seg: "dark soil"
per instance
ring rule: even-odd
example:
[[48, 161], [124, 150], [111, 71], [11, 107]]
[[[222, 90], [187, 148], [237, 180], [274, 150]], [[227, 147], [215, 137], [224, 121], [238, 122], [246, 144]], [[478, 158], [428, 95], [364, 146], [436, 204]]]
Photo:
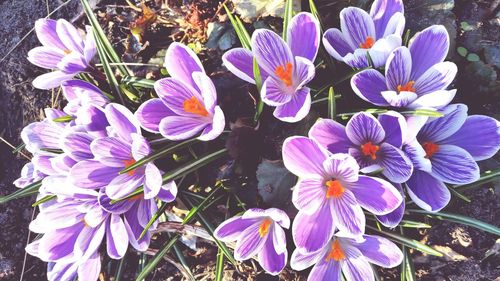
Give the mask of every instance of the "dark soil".
[[[443, 0], [406, 0], [407, 26], [413, 31], [437, 23], [446, 25], [453, 37], [453, 46], [450, 50], [450, 58], [459, 65], [459, 76], [456, 83], [459, 94], [456, 101], [468, 104], [471, 112], [499, 116], [499, 91], [497, 55], [500, 37], [497, 18], [499, 1], [473, 0], [457, 0], [453, 9], [441, 9], [435, 5], [455, 2]], [[255, 173], [260, 157], [272, 160], [279, 159], [282, 140], [293, 134], [303, 134], [322, 112], [314, 112], [300, 124], [290, 125], [275, 121], [269, 110], [265, 111], [259, 133], [249, 130], [243, 117], [253, 117], [252, 100], [248, 93], [256, 94], [253, 89], [221, 68], [221, 50], [211, 50], [201, 53], [203, 62], [215, 82], [226, 118], [237, 128], [228, 141], [231, 155], [236, 161], [227, 163], [221, 174], [234, 176], [232, 185], [237, 186], [244, 182], [250, 187], [238, 195], [251, 206], [263, 200], [256, 195], [257, 185]], [[99, 17], [107, 32], [117, 50], [122, 54], [125, 61], [136, 62], [147, 62], [158, 57], [162, 64], [161, 50], [166, 48], [171, 41], [184, 39], [186, 43], [206, 40], [207, 22], [224, 18], [223, 13], [216, 15], [218, 1], [149, 1], [154, 8], [165, 2], [173, 9], [159, 13], [163, 17], [180, 17], [184, 21], [177, 27], [156, 23], [148, 26], [140, 41], [129, 34], [128, 27], [140, 14], [126, 7], [123, 1], [106, 1], [98, 5]], [[499, 257], [486, 257], [486, 252], [496, 246], [500, 251], [498, 237], [466, 226], [439, 220], [429, 220], [432, 230], [408, 232], [413, 237], [451, 252], [452, 257], [442, 258], [423, 256], [419, 253], [412, 253], [419, 280], [498, 280], [500, 276]], [[19, 133], [25, 125], [42, 118], [42, 109], [51, 105], [51, 93], [32, 89], [31, 80], [44, 71], [28, 63], [26, 57], [28, 51], [39, 43], [32, 33], [0, 64], [0, 136], [15, 146], [21, 143]], [[0, 280], [19, 280], [24, 265], [24, 280], [45, 280], [46, 265], [37, 259], [28, 255], [26, 261], [24, 249], [28, 236], [28, 226], [34, 212], [30, 205], [34, 198], [26, 198], [0, 205]], [[0, 58], [7, 54], [33, 26], [36, 19], [47, 15], [46, 1], [0, 1]], [[461, 214], [500, 226], [500, 206], [499, 189], [490, 184], [465, 194], [473, 201], [469, 204], [455, 197], [445, 211]], [[217, 250], [213, 244], [199, 240], [196, 253], [181, 244], [180, 248], [197, 279], [212, 278]], [[22, 166], [27, 160], [19, 155], [12, 154], [12, 148], [0, 142], [0, 196], [16, 190], [12, 183], [18, 176]], [[317, 0], [317, 5], [327, 27], [338, 25], [338, 12], [348, 3], [369, 7], [369, 1], [337, 1]], [[251, 263], [245, 263], [238, 274], [230, 264], [226, 265], [225, 280], [278, 280], [255, 270]], [[350, 111], [368, 106], [352, 95], [347, 82], [336, 89], [343, 96], [339, 103], [339, 111]], [[179, 280], [182, 275], [169, 263], [163, 262], [150, 280]], [[72, 1], [50, 17], [71, 19], [80, 15], [79, 0]], [[458, 46], [463, 46], [480, 56], [480, 62], [471, 62], [455, 53]], [[138, 68], [132, 69], [136, 75], [155, 79], [162, 77], [157, 68]], [[139, 256], [129, 251], [126, 263], [130, 267], [123, 279], [130, 281]], [[286, 269], [280, 276], [285, 280], [306, 280], [307, 272], [297, 273]], [[318, 72], [318, 88], [331, 80], [332, 74], [331, 69]], [[396, 270], [379, 270], [383, 280], [400, 280]], [[340, 77], [349, 71], [345, 66], [335, 63], [333, 69], [335, 77]], [[499, 167], [499, 158], [480, 163], [483, 169]], [[461, 28], [461, 22], [479, 23], [477, 29], [465, 32]], [[50, 12], [62, 4], [62, 0], [48, 0]], [[153, 242], [152, 248], [158, 248], [168, 238], [163, 235]], [[223, 204], [211, 216], [222, 218], [225, 212]], [[279, 28], [279, 19], [264, 19], [267, 24]], [[200, 174], [214, 178], [214, 169]], [[431, 8], [426, 7], [423, 2], [436, 4]], [[303, 7], [307, 9], [307, 1], [303, 1]]]

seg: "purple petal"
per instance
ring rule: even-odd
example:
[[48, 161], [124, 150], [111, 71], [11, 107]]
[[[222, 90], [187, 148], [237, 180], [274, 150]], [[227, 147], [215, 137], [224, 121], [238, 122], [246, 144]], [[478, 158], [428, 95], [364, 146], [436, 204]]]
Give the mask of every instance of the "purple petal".
[[133, 200], [124, 200], [116, 202], [112, 204], [111, 203], [112, 199], [107, 196], [105, 192], [105, 188], [100, 188], [99, 193], [98, 201], [100, 208], [101, 208], [107, 212], [105, 213], [118, 214], [122, 214], [126, 212], [132, 208], [134, 204], [135, 204]]
[[316, 178], [324, 174], [323, 163], [328, 157], [327, 153], [320, 148], [313, 140], [303, 137], [295, 136], [297, 137], [290, 137], [285, 140], [283, 144], [282, 153], [284, 164], [287, 169], [296, 175], [302, 177], [310, 176]]
[[127, 250], [128, 246], [128, 241], [129, 241], [125, 225], [123, 221], [119, 215], [111, 215], [106, 225], [106, 236], [107, 252], [110, 257], [114, 259], [119, 259], [123, 258]]
[[385, 142], [390, 144], [398, 148], [401, 147], [407, 135], [408, 131], [407, 124], [405, 118], [399, 113], [394, 111], [390, 111], [379, 115], [378, 119], [385, 132]]
[[405, 209], [405, 205], [404, 194], [403, 190], [400, 184], [394, 184], [394, 187], [396, 187], [402, 196], [403, 199], [400, 205], [393, 211], [385, 215], [377, 216], [376, 216], [379, 221], [385, 226], [391, 228], [395, 228], [401, 221], [403, 217]]
[[259, 252], [258, 257], [259, 263], [268, 274], [274, 275], [278, 275], [282, 271], [286, 264], [287, 258], [287, 254], [286, 247], [284, 252], [279, 254], [276, 251], [274, 246], [272, 237], [268, 236], [261, 251]]
[[140, 175], [126, 173], [118, 175], [112, 179], [106, 187], [106, 195], [110, 198], [116, 200], [127, 196], [134, 191], [141, 185], [142, 185], [144, 181], [144, 177]]
[[51, 161], [50, 160], [54, 157], [50, 156], [46, 156], [35, 154], [32, 159], [32, 162], [36, 170], [40, 171], [41, 172], [46, 175], [54, 175], [58, 174], [56, 170], [54, 168]]
[[95, 55], [97, 51], [96, 43], [95, 40], [92, 27], [87, 25], [86, 28], [87, 33], [86, 36], [84, 44], [84, 50], [83, 54], [86, 61], [88, 65], [92, 59]]
[[351, 86], [356, 95], [362, 99], [375, 105], [380, 106], [387, 106], [389, 105], [386, 100], [382, 96], [382, 92], [387, 90], [386, 82], [384, 77], [381, 73], [376, 70], [372, 69], [367, 69], [369, 70], [364, 70], [354, 75], [351, 79]]
[[371, 7], [370, 11], [370, 15], [373, 19], [374, 24], [376, 30], [377, 38], [383, 37], [387, 33], [386, 30], [392, 17], [397, 13], [404, 14], [404, 6], [402, 0], [375, 0]]
[[274, 222], [272, 228], [272, 237], [271, 234], [268, 238], [268, 240], [272, 240], [272, 244], [275, 252], [279, 254], [287, 253], [287, 248], [286, 235], [284, 231], [281, 227], [277, 222]]
[[142, 135], [133, 133], [131, 136], [133, 141], [132, 142], [132, 147], [131, 145], [132, 151], [132, 155], [135, 160], [139, 160], [146, 157], [151, 153], [151, 149], [149, 144], [148, 142]]
[[378, 178], [366, 176], [359, 176], [359, 180], [355, 183], [349, 183], [348, 185], [349, 189], [355, 197], [357, 202], [365, 209], [376, 215], [384, 215], [396, 209], [400, 205], [403, 200], [400, 192], [390, 183], [384, 180]]
[[355, 7], [349, 7], [343, 9], [340, 13], [340, 21], [341, 29], [345, 39], [353, 49], [359, 48], [361, 44], [365, 43], [368, 37], [376, 39], [375, 28], [373, 20], [367, 12], [359, 8]]
[[[290, 225], [290, 219], [285, 211], [282, 210], [277, 208], [269, 208], [265, 210], [264, 211], [264, 215], [270, 217], [271, 219], [282, 227], [288, 229]], [[242, 216], [245, 218], [248, 216], [249, 212], [248, 211]], [[253, 209], [249, 209], [249, 211], [251, 210]], [[278, 252], [280, 252], [279, 249]]]
[[290, 263], [291, 268], [298, 271], [301, 271], [309, 267], [318, 262], [319, 262], [320, 255], [325, 251], [321, 249], [315, 252], [301, 252], [298, 248], [293, 251]]
[[408, 180], [412, 173], [413, 169], [412, 163], [409, 158], [405, 155], [403, 151], [387, 143], [380, 144], [380, 150], [378, 155], [377, 162], [380, 166], [384, 168], [382, 174], [387, 177], [391, 181], [397, 183], [402, 183]]
[[218, 226], [214, 232], [214, 236], [219, 240], [226, 242], [230, 242], [238, 239], [242, 232], [246, 229], [261, 220], [252, 218], [250, 219], [244, 219], [240, 216], [236, 216], [225, 221]]
[[297, 209], [307, 214], [312, 214], [316, 212], [324, 203], [326, 198], [326, 190], [323, 179], [299, 179], [296, 186], [293, 189], [293, 194], [292, 201]]
[[414, 170], [412, 177], [407, 181], [408, 193], [412, 200], [420, 207], [425, 210], [435, 212], [439, 211], [447, 205], [450, 200], [451, 196], [450, 192], [443, 182], [437, 179], [430, 174], [426, 172], [418, 170]]
[[147, 101], [140, 106], [135, 113], [135, 116], [141, 125], [144, 130], [154, 133], [159, 133], [159, 125], [161, 121], [164, 117], [174, 115], [174, 113], [158, 98], [154, 98]]
[[167, 203], [174, 201], [176, 197], [178, 191], [176, 183], [173, 181], [163, 184], [157, 196], [159, 199]]
[[299, 56], [307, 59], [312, 62], [315, 60], [318, 50], [320, 42], [320, 25], [318, 21], [311, 13], [301, 12], [294, 16], [289, 23], [287, 33], [287, 41], [294, 56]]
[[193, 51], [188, 47], [182, 44], [176, 42], [172, 42], [166, 52], [164, 65], [172, 78], [177, 79], [187, 84], [196, 89], [197, 87], [195, 82], [192, 77], [192, 72], [200, 72], [205, 73], [203, 66], [199, 59]]
[[[349, 234], [353, 236], [357, 236], [364, 233], [365, 225], [365, 216], [360, 206], [357, 201], [355, 195], [351, 191], [346, 189], [339, 198], [332, 198], [331, 209], [332, 216], [334, 216], [336, 220], [336, 227], [341, 231]], [[349, 187], [351, 184], [349, 182]]]
[[398, 86], [406, 85], [409, 81], [410, 76], [412, 67], [411, 55], [409, 50], [405, 47], [399, 47], [393, 51], [387, 60], [385, 71], [386, 81], [388, 89], [397, 90]]
[[211, 124], [208, 124], [202, 132], [198, 139], [204, 141], [209, 141], [214, 139], [218, 137], [223, 131], [225, 127], [225, 119], [224, 114], [222, 110], [218, 105], [214, 109], [213, 119]]
[[139, 240], [137, 239], [141, 234], [144, 229], [139, 222], [138, 217], [141, 210], [137, 202], [129, 211], [125, 213], [124, 221], [128, 236], [129, 242], [135, 249], [139, 251], [143, 251], [147, 250], [150, 242], [151, 236], [151, 232], [147, 231], [145, 235]]
[[422, 127], [417, 136], [420, 143], [428, 142], [428, 141], [436, 143], [449, 137], [457, 132], [462, 126], [464, 124], [467, 117], [467, 106], [463, 104], [453, 104], [444, 108], [441, 112], [445, 115], [443, 117], [437, 118], [428, 122]]
[[106, 130], [106, 128], [109, 124], [104, 113], [102, 108], [92, 105], [86, 105], [88, 106], [83, 106], [78, 110], [77, 117], [75, 123], [84, 127], [86, 131], [93, 132], [102, 132]]
[[217, 104], [217, 94], [215, 86], [209, 76], [204, 73], [200, 72], [194, 72], [192, 75], [194, 80], [196, 84], [200, 90], [205, 108], [208, 112], [212, 113], [214, 109]]
[[315, 74], [315, 67], [312, 61], [310, 61], [307, 59], [297, 56], [295, 58], [295, 66], [293, 76], [293, 78], [296, 83], [299, 82], [297, 88], [298, 89], [302, 88], [304, 86], [314, 78]]
[[419, 95], [420, 96], [433, 92], [443, 90], [447, 88], [453, 81], [456, 75], [458, 70], [456, 64], [452, 62], [442, 62], [434, 65], [421, 75], [416, 81], [414, 87]]
[[363, 235], [364, 241], [362, 243], [355, 245], [369, 262], [385, 268], [390, 268], [394, 267], [398, 265], [402, 262], [403, 255], [399, 247], [388, 239], [379, 236], [369, 235]]
[[162, 177], [160, 171], [154, 164], [150, 162], [146, 166], [145, 170], [144, 193], [144, 199], [151, 199], [157, 196], [162, 186]]
[[[254, 76], [253, 71], [253, 55], [251, 51], [247, 49], [243, 48], [235, 48], [228, 51], [223, 54], [222, 58], [224, 65], [229, 71], [239, 78], [245, 81], [250, 83], [255, 84]], [[267, 79], [262, 79], [263, 82]], [[262, 76], [262, 69], [261, 74]]]
[[[90, 256], [85, 262], [81, 263], [78, 267], [78, 280], [83, 281], [89, 281], [96, 280], [98, 279], [101, 272], [101, 261], [99, 252], [96, 251], [96, 252], [91, 255]], [[60, 280], [66, 280], [64, 279], [57, 279]], [[72, 279], [67, 279], [70, 280]]]
[[21, 132], [21, 137], [23, 141], [26, 145], [27, 150], [32, 153], [43, 152], [38, 150], [45, 148], [54, 149], [59, 149], [59, 143], [61, 136], [61, 128], [53, 123], [45, 121], [40, 122], [35, 122], [30, 124], [24, 128]]
[[424, 171], [430, 172], [431, 170], [432, 165], [430, 160], [426, 157], [426, 153], [423, 147], [419, 144], [417, 140], [413, 140], [405, 145], [403, 148], [406, 155], [411, 161], [413, 163], [414, 169], [418, 169]]
[[94, 189], [102, 187], [110, 183], [112, 179], [116, 177], [118, 173], [122, 168], [117, 168], [106, 166], [95, 160], [86, 160], [80, 162], [73, 166], [70, 172], [70, 178], [73, 184], [78, 187]]
[[344, 263], [342, 263], [342, 271], [345, 276], [346, 280], [359, 281], [374, 281], [374, 275], [373, 270], [371, 266], [367, 260], [360, 251], [356, 247], [348, 245], [343, 248], [346, 258]]
[[342, 277], [341, 264], [343, 263], [333, 260], [328, 260], [328, 262], [326, 258], [320, 258], [314, 266], [308, 276], [308, 280], [324, 280], [322, 281], [331, 280], [342, 280], [341, 275]]
[[416, 93], [408, 91], [397, 92], [395, 91], [384, 91], [381, 93], [383, 97], [390, 106], [397, 107], [410, 107], [412, 102], [416, 101], [418, 97]]
[[[385, 31], [383, 35], [384, 37], [392, 35], [396, 35], [397, 36], [402, 37], [406, 22], [405, 18], [404, 13], [400, 12], [396, 12], [389, 20], [389, 21], [386, 26]], [[377, 25], [376, 28], [377, 30]]]
[[259, 66], [266, 72], [273, 75], [279, 66], [283, 67], [290, 63], [294, 63], [294, 58], [290, 49], [286, 43], [284, 42], [282, 38], [272, 31], [265, 29], [256, 29], [252, 35], [251, 41], [252, 49]]
[[61, 41], [56, 31], [57, 21], [50, 19], [38, 19], [35, 23], [35, 31], [39, 41], [45, 46], [55, 48], [61, 50], [65, 50], [66, 48], [64, 44]]
[[424, 95], [418, 98], [407, 106], [410, 108], [437, 108], [441, 108], [447, 105], [452, 101], [456, 94], [456, 90], [452, 90], [448, 91], [446, 90], [441, 90]]
[[192, 137], [201, 131], [201, 130], [208, 125], [206, 120], [199, 118], [183, 116], [169, 116], [162, 119], [159, 126], [159, 130], [162, 136], [166, 138], [174, 141], [187, 139]]
[[82, 224], [78, 224], [67, 228], [56, 229], [53, 231], [45, 233], [40, 240], [38, 250], [40, 259], [44, 261], [56, 261], [72, 253], [77, 238], [79, 233], [82, 229]]
[[261, 237], [259, 231], [261, 222], [259, 221], [251, 225], [241, 232], [241, 235], [238, 239], [235, 249], [234, 254], [234, 258], [239, 261], [242, 261], [250, 258], [257, 254], [263, 248], [266, 241], [270, 236], [266, 234], [265, 236]]
[[105, 114], [108, 121], [113, 131], [121, 138], [126, 141], [130, 142], [132, 141], [131, 136], [132, 133], [136, 133], [141, 134], [139, 122], [135, 119], [134, 115], [124, 106], [119, 104], [111, 103], [106, 106], [105, 110]]
[[432, 165], [432, 175], [438, 179], [448, 183], [457, 184], [467, 184], [475, 181], [479, 179], [480, 175], [479, 167], [470, 154], [462, 148], [452, 145], [439, 145], [438, 150], [430, 158]]
[[274, 116], [280, 120], [286, 122], [297, 122], [301, 120], [306, 117], [310, 110], [311, 102], [310, 89], [305, 87], [295, 92], [295, 93], [290, 101], [285, 104], [277, 106], [273, 113]]
[[77, 53], [74, 52], [67, 55], [58, 63], [57, 68], [65, 73], [77, 73], [85, 71], [88, 67], [88, 65], [84, 60], [84, 59], [81, 54]]
[[309, 137], [315, 140], [322, 146], [327, 149], [332, 153], [346, 153], [352, 145], [347, 136], [345, 132], [345, 127], [341, 124], [335, 121], [328, 119], [319, 119], [311, 128], [309, 131]]
[[123, 169], [126, 165], [126, 162], [132, 159], [131, 146], [118, 138], [109, 137], [105, 137], [96, 139], [91, 143], [90, 148], [93, 154], [97, 160], [106, 165], [109, 166]]
[[58, 63], [62, 60], [65, 54], [59, 50], [54, 48], [48, 47], [35, 47], [28, 52], [28, 60], [33, 64], [40, 67], [47, 69], [52, 69], [56, 68]]
[[71, 24], [67, 21], [63, 19], [57, 19], [56, 30], [59, 37], [65, 46], [67, 50], [81, 54], [83, 54], [84, 44], [83, 40], [80, 34], [76, 28]]
[[[377, 40], [373, 46], [369, 50], [370, 57], [372, 61], [374, 67], [377, 68], [384, 67], [392, 51], [401, 46], [402, 40], [399, 35], [388, 35], [387, 37], [383, 38]], [[366, 60], [366, 55], [362, 58]]]
[[63, 260], [56, 262], [52, 262], [48, 263], [47, 270], [47, 280], [56, 280], [67, 281], [74, 280], [77, 276], [78, 264], [74, 262], [70, 260]]
[[430, 68], [434, 65], [443, 61], [448, 53], [450, 43], [448, 33], [445, 27], [441, 25], [433, 25], [416, 34], [410, 41], [409, 47], [412, 57], [412, 66], [413, 64], [411, 79], [416, 80]]
[[73, 73], [68, 74], [61, 71], [54, 71], [52, 72], [46, 73], [36, 77], [33, 81], [32, 84], [34, 88], [45, 90], [49, 90], [60, 86], [62, 82], [73, 78], [75, 74]]
[[169, 109], [179, 115], [199, 118], [200, 115], [193, 113], [188, 112], [184, 110], [184, 105], [185, 101], [190, 99], [195, 98], [200, 102], [203, 102], [203, 98], [195, 89], [184, 82], [173, 78], [165, 78], [159, 80], [155, 82], [154, 87], [156, 92], [160, 98]]
[[493, 157], [498, 151], [500, 147], [500, 129], [499, 122], [493, 118], [481, 115], [473, 115], [468, 117], [459, 130], [454, 134], [441, 142], [442, 143], [455, 145], [464, 149], [473, 157], [475, 161], [481, 161]]
[[330, 240], [336, 228], [334, 224], [332, 214], [328, 202], [325, 202], [314, 214], [308, 215], [301, 211], [299, 211], [293, 222], [292, 229], [292, 236], [297, 249], [303, 252], [314, 252], [323, 248]]
[[285, 104], [291, 101], [293, 97], [291, 94], [284, 90], [282, 86], [282, 82], [271, 76], [264, 81], [262, 86], [261, 93], [261, 97], [262, 101], [268, 105], [273, 106], [277, 106]]
[[323, 163], [324, 170], [326, 175], [330, 178], [337, 179], [344, 182], [355, 182], [358, 180], [359, 170], [359, 165], [353, 157], [348, 154], [340, 153], [330, 155], [328, 159]]
[[344, 37], [344, 36], [340, 30], [335, 28], [329, 28], [323, 35], [323, 39], [322, 41], [325, 48], [329, 54], [339, 61], [343, 61], [343, 58], [348, 54], [354, 51], [352, 47], [348, 44]]
[[80, 161], [93, 158], [94, 157], [90, 149], [90, 145], [93, 140], [92, 136], [86, 133], [74, 132], [75, 133], [70, 133], [64, 136], [61, 143], [61, 149], [76, 161]]
[[101, 90], [94, 85], [88, 82], [81, 80], [67, 80], [62, 85], [62, 90], [65, 98], [69, 101], [78, 100], [84, 103], [94, 104], [100, 106], [104, 106], [110, 101], [101, 91]]
[[370, 66], [370, 63], [368, 59], [368, 55], [369, 51], [368, 49], [355, 49], [353, 53], [350, 53], [346, 55], [343, 59], [345, 63], [353, 68], [361, 69]]
[[83, 261], [93, 255], [99, 248], [104, 238], [105, 232], [105, 225], [102, 223], [99, 227], [93, 228], [87, 226], [83, 228], [79, 235], [75, 244], [74, 252], [76, 256], [80, 256]]
[[385, 133], [381, 125], [377, 119], [372, 115], [368, 113], [363, 112], [359, 112], [352, 117], [349, 121], [346, 126], [346, 133], [351, 142], [357, 145], [362, 145], [368, 142], [372, 142], [373, 144], [377, 144], [383, 141], [385, 137]]

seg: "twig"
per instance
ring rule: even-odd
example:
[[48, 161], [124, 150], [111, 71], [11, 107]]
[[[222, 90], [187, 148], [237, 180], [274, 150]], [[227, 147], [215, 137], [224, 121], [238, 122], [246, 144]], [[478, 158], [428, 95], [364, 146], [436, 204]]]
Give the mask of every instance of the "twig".
[[[15, 150], [17, 148], [14, 146], [2, 137], [0, 135], [0, 140], [6, 144], [10, 147]], [[22, 155], [24, 157], [29, 160], [31, 160], [31, 158], [22, 152], [20, 150], [18, 153]]]
[[[22, 268], [20, 277], [20, 281], [24, 280], [23, 279], [25, 269], [27, 258], [27, 253], [25, 250], [24, 256]], [[28, 230], [28, 235], [26, 243], [26, 247], [28, 245], [30, 241], [31, 231]], [[34, 220], [35, 212], [36, 208], [33, 208], [31, 219], [32, 222]]]

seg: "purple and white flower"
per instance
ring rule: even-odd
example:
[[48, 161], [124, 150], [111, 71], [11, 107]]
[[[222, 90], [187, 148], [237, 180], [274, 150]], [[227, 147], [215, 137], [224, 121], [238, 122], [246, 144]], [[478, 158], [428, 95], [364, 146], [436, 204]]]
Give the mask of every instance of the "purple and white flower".
[[286, 43], [278, 34], [266, 29], [259, 29], [254, 32], [251, 39], [252, 51], [242, 48], [237, 48], [230, 50], [223, 55], [224, 65], [236, 76], [250, 83], [255, 84], [253, 69], [254, 57], [258, 65], [263, 83], [261, 93], [261, 100], [268, 105], [275, 106], [274, 117], [286, 122], [296, 122], [302, 120], [309, 112], [311, 104], [310, 89], [304, 86], [314, 78], [315, 72], [314, 61], [317, 54], [320, 42], [320, 28], [319, 23], [315, 17], [309, 13], [302, 12], [293, 17], [288, 27]]
[[173, 42], [167, 50], [164, 65], [171, 76], [157, 81], [154, 86], [159, 98], [150, 99], [140, 106], [135, 114], [141, 125], [145, 130], [155, 133], [159, 133], [169, 140], [182, 140], [190, 138], [202, 132], [198, 139], [204, 141], [213, 140], [221, 134], [225, 126], [225, 120], [223, 112], [217, 104], [217, 94], [214, 84], [206, 74], [202, 64], [194, 52], [183, 44]]
[[332, 239], [323, 247], [317, 251], [308, 253], [301, 252], [300, 249], [296, 249], [292, 255], [291, 260], [291, 267], [296, 270], [303, 270], [311, 266], [313, 266], [307, 280], [312, 281], [341, 281], [344, 274], [346, 280], [355, 281], [370, 281], [374, 280], [374, 273], [370, 263], [386, 268], [392, 268], [402, 263], [403, 255], [400, 249], [393, 243], [385, 238], [373, 235], [364, 235], [358, 239], [336, 236]]
[[62, 91], [64, 96], [68, 102], [63, 111], [71, 115], [76, 115], [79, 109], [86, 106], [91, 105], [98, 107], [103, 107], [107, 105], [110, 101], [108, 97], [98, 88], [94, 85], [88, 82], [81, 80], [68, 80], [61, 84]]
[[369, 67], [369, 63], [368, 54], [376, 68], [384, 66], [389, 55], [393, 50], [401, 45], [402, 41], [401, 37], [405, 26], [404, 9], [402, 0], [375, 0], [371, 7], [370, 14], [360, 8], [354, 7], [350, 7], [343, 9], [340, 13], [340, 22], [341, 30], [334, 28], [328, 29], [323, 36], [323, 43], [328, 53], [336, 59], [345, 63], [352, 67], [359, 68]]
[[361, 168], [361, 172], [368, 173], [382, 169], [382, 174], [388, 178], [391, 182], [400, 183], [406, 182], [412, 174], [413, 168], [412, 163], [400, 148], [407, 133], [406, 121], [402, 115], [396, 112], [391, 111], [387, 113], [379, 115], [378, 121], [372, 114], [362, 112], [355, 114], [349, 121], [345, 127], [341, 124], [335, 121], [328, 119], [321, 119], [309, 130], [309, 137], [315, 140], [321, 145], [332, 153], [348, 153], [355, 158]]
[[48, 19], [40, 19], [35, 22], [35, 31], [39, 40], [43, 46], [33, 48], [28, 54], [28, 60], [35, 65], [46, 69], [55, 70], [55, 71], [38, 76], [33, 82], [33, 87], [41, 89], [51, 89], [60, 86], [61, 83], [72, 78], [77, 74], [88, 70], [91, 65], [91, 61], [96, 52], [96, 43], [91, 28], [87, 26], [87, 36], [83, 38], [78, 30], [71, 24], [63, 19], [56, 20]]
[[374, 177], [359, 175], [359, 166], [354, 158], [350, 155], [341, 153], [333, 154], [322, 148], [314, 140], [304, 137], [291, 137], [285, 140], [283, 147], [283, 160], [286, 168], [300, 178], [293, 190], [292, 201], [299, 211], [293, 223], [292, 230], [293, 237], [296, 245], [301, 251], [314, 252], [320, 249], [328, 243], [337, 229], [353, 237], [363, 234], [365, 227], [365, 216], [361, 207], [376, 215], [384, 215], [396, 209], [402, 203], [402, 197], [399, 191], [387, 181]]
[[259, 262], [266, 272], [273, 275], [279, 274], [285, 266], [287, 262], [288, 254], [286, 244], [286, 236], [283, 228], [289, 229], [290, 223], [289, 217], [281, 209], [272, 208], [264, 210], [255, 208], [247, 210], [242, 216], [236, 216], [223, 222], [214, 232], [214, 236], [218, 239], [225, 242], [237, 241], [234, 255], [236, 260], [243, 261], [258, 255]]
[[355, 74], [351, 79], [351, 85], [355, 93], [364, 100], [378, 106], [387, 106], [409, 108], [432, 108], [439, 109], [449, 104], [456, 94], [456, 90], [446, 90], [455, 78], [457, 71], [457, 67], [453, 62], [444, 61], [449, 49], [449, 36], [444, 26], [434, 25], [416, 34], [410, 42], [409, 47], [399, 47], [392, 52], [385, 65], [385, 76], [374, 69], [368, 69]]

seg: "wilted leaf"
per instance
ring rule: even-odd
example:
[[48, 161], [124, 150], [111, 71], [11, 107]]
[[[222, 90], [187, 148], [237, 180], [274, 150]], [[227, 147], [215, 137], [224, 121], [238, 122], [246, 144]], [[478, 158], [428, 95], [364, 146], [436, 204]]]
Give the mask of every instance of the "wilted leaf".
[[[285, 0], [234, 0], [232, 1], [236, 11], [240, 16], [242, 20], [246, 22], [250, 22], [260, 17], [272, 16], [275, 17], [283, 17], [284, 12]], [[301, 5], [299, 0], [293, 0], [293, 11], [301, 11]]]

